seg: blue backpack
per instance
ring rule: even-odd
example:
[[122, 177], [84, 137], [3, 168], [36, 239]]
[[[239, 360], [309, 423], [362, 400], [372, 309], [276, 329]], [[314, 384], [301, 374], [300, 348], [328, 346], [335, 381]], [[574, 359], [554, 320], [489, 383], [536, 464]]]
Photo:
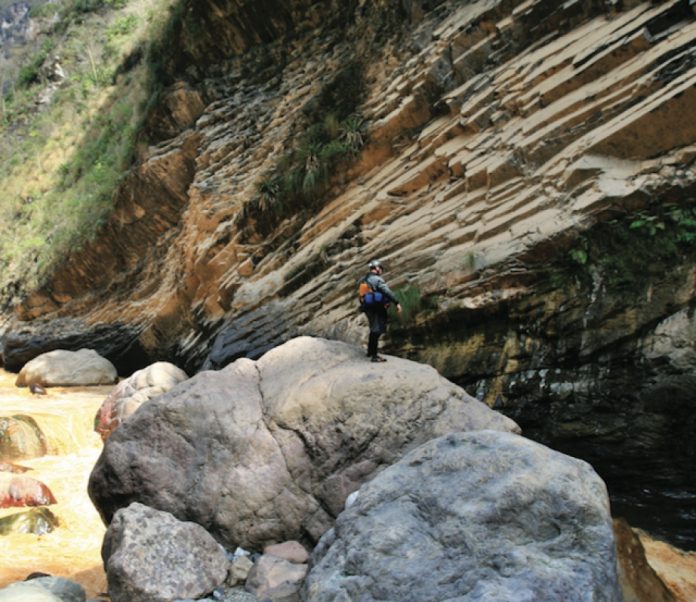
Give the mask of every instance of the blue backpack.
[[360, 281], [359, 288], [359, 299], [362, 307], [368, 308], [380, 306], [384, 306], [384, 295], [379, 291], [374, 291], [365, 278]]

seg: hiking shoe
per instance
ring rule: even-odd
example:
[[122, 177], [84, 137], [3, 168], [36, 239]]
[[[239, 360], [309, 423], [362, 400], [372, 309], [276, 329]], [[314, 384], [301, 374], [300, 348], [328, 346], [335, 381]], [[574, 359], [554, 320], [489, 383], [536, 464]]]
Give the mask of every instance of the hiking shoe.
[[373, 356], [371, 360], [373, 362], [385, 362], [387, 361], [386, 358], [379, 356]]

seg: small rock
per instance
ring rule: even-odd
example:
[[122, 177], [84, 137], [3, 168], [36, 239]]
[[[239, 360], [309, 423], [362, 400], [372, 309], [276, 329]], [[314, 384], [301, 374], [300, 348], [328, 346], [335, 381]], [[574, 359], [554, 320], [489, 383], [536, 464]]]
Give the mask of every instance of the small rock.
[[231, 586], [235, 585], [239, 583], [244, 583], [246, 580], [250, 571], [254, 564], [248, 556], [239, 556], [232, 561], [226, 583]]
[[309, 554], [302, 544], [293, 540], [277, 544], [269, 545], [264, 548], [264, 554], [269, 554], [286, 560], [296, 564], [306, 564], [309, 559]]
[[49, 576], [40, 576], [27, 581], [14, 583], [0, 590], [0, 602], [85, 602], [87, 596], [82, 586], [67, 579]]
[[264, 554], [253, 566], [247, 579], [246, 590], [252, 593], [260, 600], [269, 600], [273, 602], [299, 602], [299, 592], [308, 570], [308, 565], [295, 564], [276, 556]]
[[348, 495], [346, 499], [344, 508], [346, 509], [353, 505], [353, 504], [357, 499], [359, 494], [359, 490], [357, 490]]

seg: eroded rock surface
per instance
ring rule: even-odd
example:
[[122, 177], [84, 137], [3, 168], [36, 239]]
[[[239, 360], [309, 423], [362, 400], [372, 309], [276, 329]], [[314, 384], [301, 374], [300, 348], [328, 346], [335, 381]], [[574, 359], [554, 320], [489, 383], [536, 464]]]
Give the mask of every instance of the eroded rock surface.
[[[47, 453], [47, 444], [45, 435], [33, 417], [27, 415], [17, 414], [18, 415], [0, 417], [0, 461], [41, 457]], [[3, 464], [1, 469], [10, 472], [22, 472], [26, 470], [16, 466]]]
[[336, 600], [397, 600], [417, 602], [424, 600], [513, 600], [521, 602], [579, 602], [590, 599], [607, 602], [620, 600], [609, 503], [604, 483], [587, 463], [558, 453], [510, 433], [483, 431], [451, 434], [431, 441], [411, 452], [362, 487], [355, 503], [338, 517], [335, 528], [323, 537], [314, 553], [312, 567], [306, 582], [306, 600], [317, 602]]
[[6, 535], [20, 533], [40, 535], [44, 535], [51, 532], [60, 525], [60, 521], [48, 508], [42, 507], [38, 507], [26, 511], [4, 516], [0, 519], [0, 535]]
[[56, 500], [49, 487], [42, 482], [25, 475], [0, 472], [0, 508], [31, 506], [40, 506], [54, 504]]
[[104, 441], [114, 429], [131, 415], [142, 403], [162, 394], [188, 378], [185, 372], [173, 364], [166, 362], [157, 362], [149, 366], [137, 371], [127, 378], [121, 381], [107, 397], [98, 411], [95, 420], [95, 429], [100, 435]]
[[203, 371], [166, 394], [150, 401], [111, 434], [90, 477], [89, 494], [107, 522], [117, 509], [135, 500], [205, 526], [227, 548], [261, 549], [266, 544], [293, 539], [317, 540], [343, 508], [345, 497], [382, 468], [396, 461], [405, 451], [429, 439], [456, 430], [484, 429], [518, 430], [515, 424], [465, 393], [428, 366], [392, 357], [385, 364], [374, 364], [366, 360], [363, 349], [339, 342], [301, 336], [273, 350], [256, 362], [242, 358], [219, 372]]
[[[79, 319], [61, 318], [52, 319], [23, 322], [14, 326], [7, 331], [0, 329], [0, 350], [4, 367], [11, 372], [19, 372], [24, 365], [38, 356], [57, 349], [76, 351], [83, 348], [95, 349], [98, 353], [112, 362], [121, 374], [131, 374], [137, 365], [141, 367], [147, 357], [143, 352], [137, 340], [141, 331], [137, 326], [124, 324], [119, 321], [107, 323], [88, 324]], [[45, 314], [51, 308], [43, 308], [38, 314]]]

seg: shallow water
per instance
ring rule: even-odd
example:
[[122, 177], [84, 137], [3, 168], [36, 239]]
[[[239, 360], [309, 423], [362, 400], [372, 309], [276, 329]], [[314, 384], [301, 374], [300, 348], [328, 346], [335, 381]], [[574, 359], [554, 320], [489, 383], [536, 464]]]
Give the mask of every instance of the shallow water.
[[[85, 587], [88, 597], [95, 597], [106, 590], [106, 580], [101, 561], [100, 551], [105, 528], [87, 493], [87, 480], [102, 448], [101, 438], [93, 431], [94, 415], [113, 386], [62, 388], [48, 388], [48, 395], [34, 396], [27, 389], [14, 387], [15, 375], [0, 370], [0, 417], [26, 413], [34, 418], [46, 436], [49, 454], [40, 458], [12, 461], [31, 469], [26, 475], [44, 482], [55, 495], [58, 503], [48, 507], [59, 518], [60, 526], [52, 532], [44, 535], [12, 534], [0, 537], [0, 587], [22, 579], [32, 572], [39, 571], [72, 579]], [[27, 508], [0, 509], [0, 517], [22, 512]]]

